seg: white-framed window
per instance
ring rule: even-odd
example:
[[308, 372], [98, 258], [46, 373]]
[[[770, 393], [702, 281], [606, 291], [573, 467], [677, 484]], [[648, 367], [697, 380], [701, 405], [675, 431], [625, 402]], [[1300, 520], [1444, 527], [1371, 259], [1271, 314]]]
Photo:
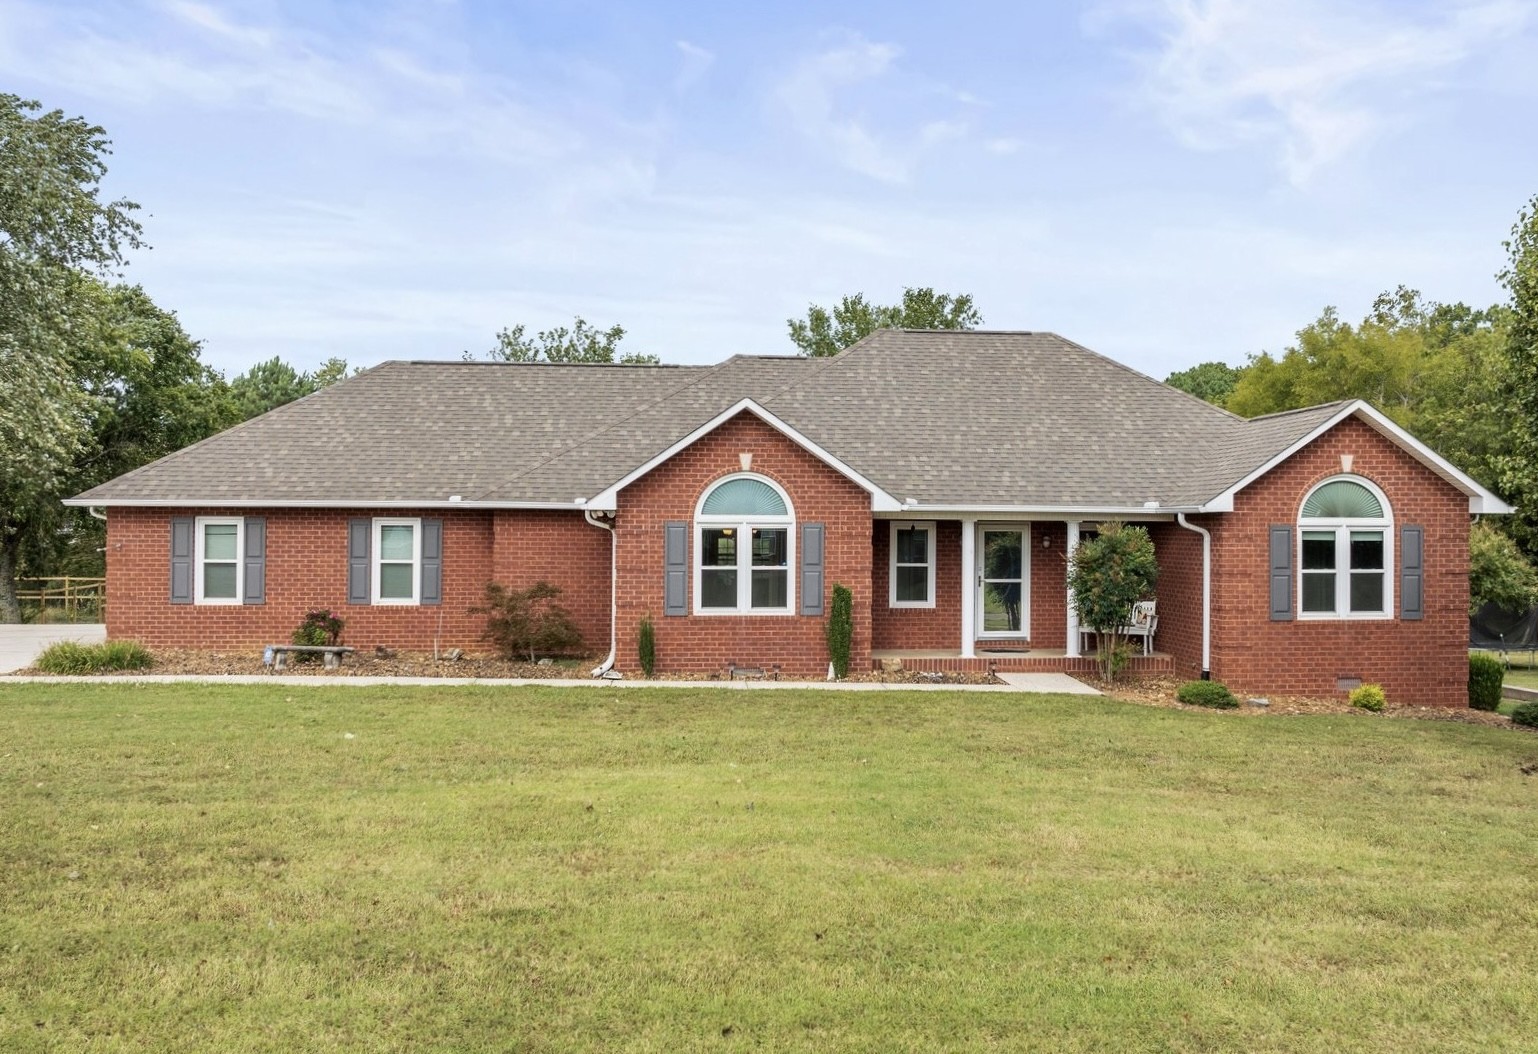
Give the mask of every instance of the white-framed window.
[[420, 603], [422, 536], [420, 519], [375, 518], [373, 522], [372, 557], [372, 587], [373, 603], [380, 605], [414, 605]]
[[244, 550], [244, 520], [237, 517], [198, 517], [195, 522], [195, 602], [199, 604], [219, 605], [224, 604], [237, 605], [243, 603], [241, 561]]
[[695, 553], [694, 610], [695, 614], [791, 614], [794, 609], [794, 516], [788, 496], [778, 484], [759, 475], [738, 474], [724, 478], [705, 492], [695, 512]]
[[890, 589], [889, 606], [895, 608], [935, 608], [935, 524], [931, 522], [894, 521], [890, 528]]
[[1393, 610], [1393, 526], [1390, 506], [1383, 492], [1370, 481], [1354, 476], [1335, 476], [1316, 485], [1304, 499], [1298, 522], [1299, 614], [1301, 618], [1389, 618]]

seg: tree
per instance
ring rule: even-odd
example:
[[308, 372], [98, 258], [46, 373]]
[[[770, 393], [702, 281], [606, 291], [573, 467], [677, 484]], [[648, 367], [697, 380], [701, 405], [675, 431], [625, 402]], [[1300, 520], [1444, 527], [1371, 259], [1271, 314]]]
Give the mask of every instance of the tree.
[[805, 319], [787, 319], [790, 338], [803, 356], [824, 357], [835, 355], [877, 329], [890, 328], [970, 330], [980, 326], [983, 320], [970, 295], [937, 294], [931, 287], [906, 287], [898, 305], [879, 305], [868, 303], [862, 293], [847, 295], [830, 311], [818, 305], [810, 305]]
[[1469, 607], [1471, 616], [1487, 603], [1493, 603], [1507, 611], [1521, 612], [1538, 603], [1538, 573], [1513, 540], [1485, 520], [1474, 524], [1470, 531], [1470, 598]]
[[1166, 378], [1165, 383], [1221, 407], [1239, 381], [1243, 370], [1218, 361], [1212, 361], [1198, 364], [1186, 370], [1172, 373]]
[[1134, 605], [1152, 592], [1158, 573], [1153, 544], [1145, 528], [1111, 522], [1098, 525], [1096, 535], [1081, 542], [1069, 558], [1068, 583], [1080, 624], [1096, 631], [1099, 642], [1098, 655], [1103, 679], [1111, 681], [1124, 658], [1122, 627], [1128, 624]]
[[[576, 315], [572, 327], [559, 326], [538, 332], [534, 338], [528, 337], [523, 323], [503, 329], [496, 334], [497, 345], [485, 354], [492, 360], [515, 362], [592, 363], [655, 364], [661, 361], [654, 354], [628, 353], [616, 357], [618, 346], [626, 333], [622, 326], [616, 325], [601, 331]], [[467, 362], [474, 357], [467, 351], [463, 356]]]
[[111, 146], [102, 129], [56, 110], [41, 114], [39, 103], [0, 93], [0, 389], [5, 395], [0, 401], [0, 622], [20, 621], [14, 582], [23, 535], [37, 508], [54, 500], [86, 442], [91, 397], [74, 383], [73, 355], [80, 334], [92, 330], [97, 302], [89, 276], [110, 274], [123, 264], [125, 251], [140, 246], [141, 227], [131, 216], [137, 206], [128, 200], [100, 201], [100, 188]]
[[1498, 276], [1510, 293], [1511, 321], [1507, 332], [1505, 360], [1509, 371], [1507, 415], [1512, 437], [1511, 449], [1503, 454], [1499, 467], [1503, 489], [1517, 510], [1505, 526], [1530, 557], [1538, 556], [1538, 195], [1519, 212], [1509, 240], [1503, 243], [1508, 255], [1508, 264]]
[[228, 386], [240, 420], [246, 420], [313, 393], [345, 378], [347, 374], [347, 362], [339, 358], [329, 358], [313, 373], [302, 373], [276, 356], [270, 360], [258, 363], [232, 380]]

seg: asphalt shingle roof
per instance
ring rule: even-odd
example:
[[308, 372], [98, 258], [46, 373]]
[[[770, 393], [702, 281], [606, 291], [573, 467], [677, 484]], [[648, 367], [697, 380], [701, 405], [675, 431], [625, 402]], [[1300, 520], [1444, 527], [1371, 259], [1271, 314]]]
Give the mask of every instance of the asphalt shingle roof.
[[1050, 333], [885, 330], [830, 359], [738, 356], [714, 366], [615, 366], [391, 361], [85, 492], [76, 500], [100, 504], [146, 501], [198, 504], [441, 502], [455, 494], [469, 501], [563, 504], [593, 496], [746, 397], [754, 401], [896, 498], [932, 505], [1121, 509], [1155, 501], [1166, 507], [1194, 507], [1212, 498], [1329, 419], [1340, 403], [1246, 421]]

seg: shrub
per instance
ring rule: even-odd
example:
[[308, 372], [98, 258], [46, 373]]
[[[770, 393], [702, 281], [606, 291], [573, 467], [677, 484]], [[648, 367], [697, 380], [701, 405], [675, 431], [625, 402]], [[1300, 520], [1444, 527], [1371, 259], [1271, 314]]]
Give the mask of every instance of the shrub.
[[1510, 717], [1514, 724], [1538, 728], [1538, 702], [1527, 702], [1517, 705], [1512, 711]]
[[653, 624], [649, 616], [643, 616], [638, 626], [638, 659], [644, 674], [648, 679], [654, 675], [656, 659], [655, 637]]
[[846, 586], [835, 584], [832, 590], [830, 612], [826, 626], [826, 637], [830, 659], [835, 678], [841, 680], [848, 676], [852, 643], [852, 593]]
[[1501, 703], [1504, 675], [1503, 663], [1493, 656], [1475, 653], [1469, 658], [1468, 696], [1469, 706], [1474, 710], [1496, 711]]
[[1348, 697], [1349, 704], [1353, 707], [1376, 713], [1381, 711], [1385, 708], [1387, 700], [1384, 690], [1379, 684], [1363, 684], [1351, 691]]
[[46, 673], [58, 675], [76, 675], [118, 671], [146, 669], [152, 665], [153, 657], [143, 646], [131, 641], [111, 641], [98, 644], [84, 644], [66, 641], [49, 646], [38, 658], [35, 664], [38, 669]]
[[1239, 701], [1226, 686], [1219, 682], [1195, 680], [1183, 683], [1177, 691], [1177, 699], [1182, 703], [1218, 709], [1232, 709], [1239, 707]]
[[540, 656], [572, 656], [583, 652], [583, 639], [569, 611], [554, 601], [562, 591], [548, 582], [541, 581], [524, 590], [511, 589], [489, 582], [485, 591], [485, 605], [471, 609], [472, 613], [490, 615], [483, 638], [492, 641], [504, 658], [534, 662]]
[[291, 643], [303, 646], [334, 646], [339, 643], [342, 630], [345, 624], [343, 619], [334, 615], [329, 609], [313, 609], [307, 612], [299, 626], [291, 634]]

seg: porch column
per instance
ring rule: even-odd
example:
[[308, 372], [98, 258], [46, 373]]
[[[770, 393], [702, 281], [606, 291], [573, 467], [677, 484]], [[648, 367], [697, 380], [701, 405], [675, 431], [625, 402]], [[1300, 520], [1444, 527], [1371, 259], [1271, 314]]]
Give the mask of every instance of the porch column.
[[961, 520], [961, 658], [975, 658], [976, 568], [975, 543], [976, 539], [976, 518]]
[[[1073, 591], [1070, 587], [1067, 591], [1067, 627], [1066, 656], [1071, 657], [1080, 657], [1080, 642], [1079, 623]], [[1065, 557], [1071, 559], [1080, 539], [1080, 521], [1066, 521], [1066, 546]]]

